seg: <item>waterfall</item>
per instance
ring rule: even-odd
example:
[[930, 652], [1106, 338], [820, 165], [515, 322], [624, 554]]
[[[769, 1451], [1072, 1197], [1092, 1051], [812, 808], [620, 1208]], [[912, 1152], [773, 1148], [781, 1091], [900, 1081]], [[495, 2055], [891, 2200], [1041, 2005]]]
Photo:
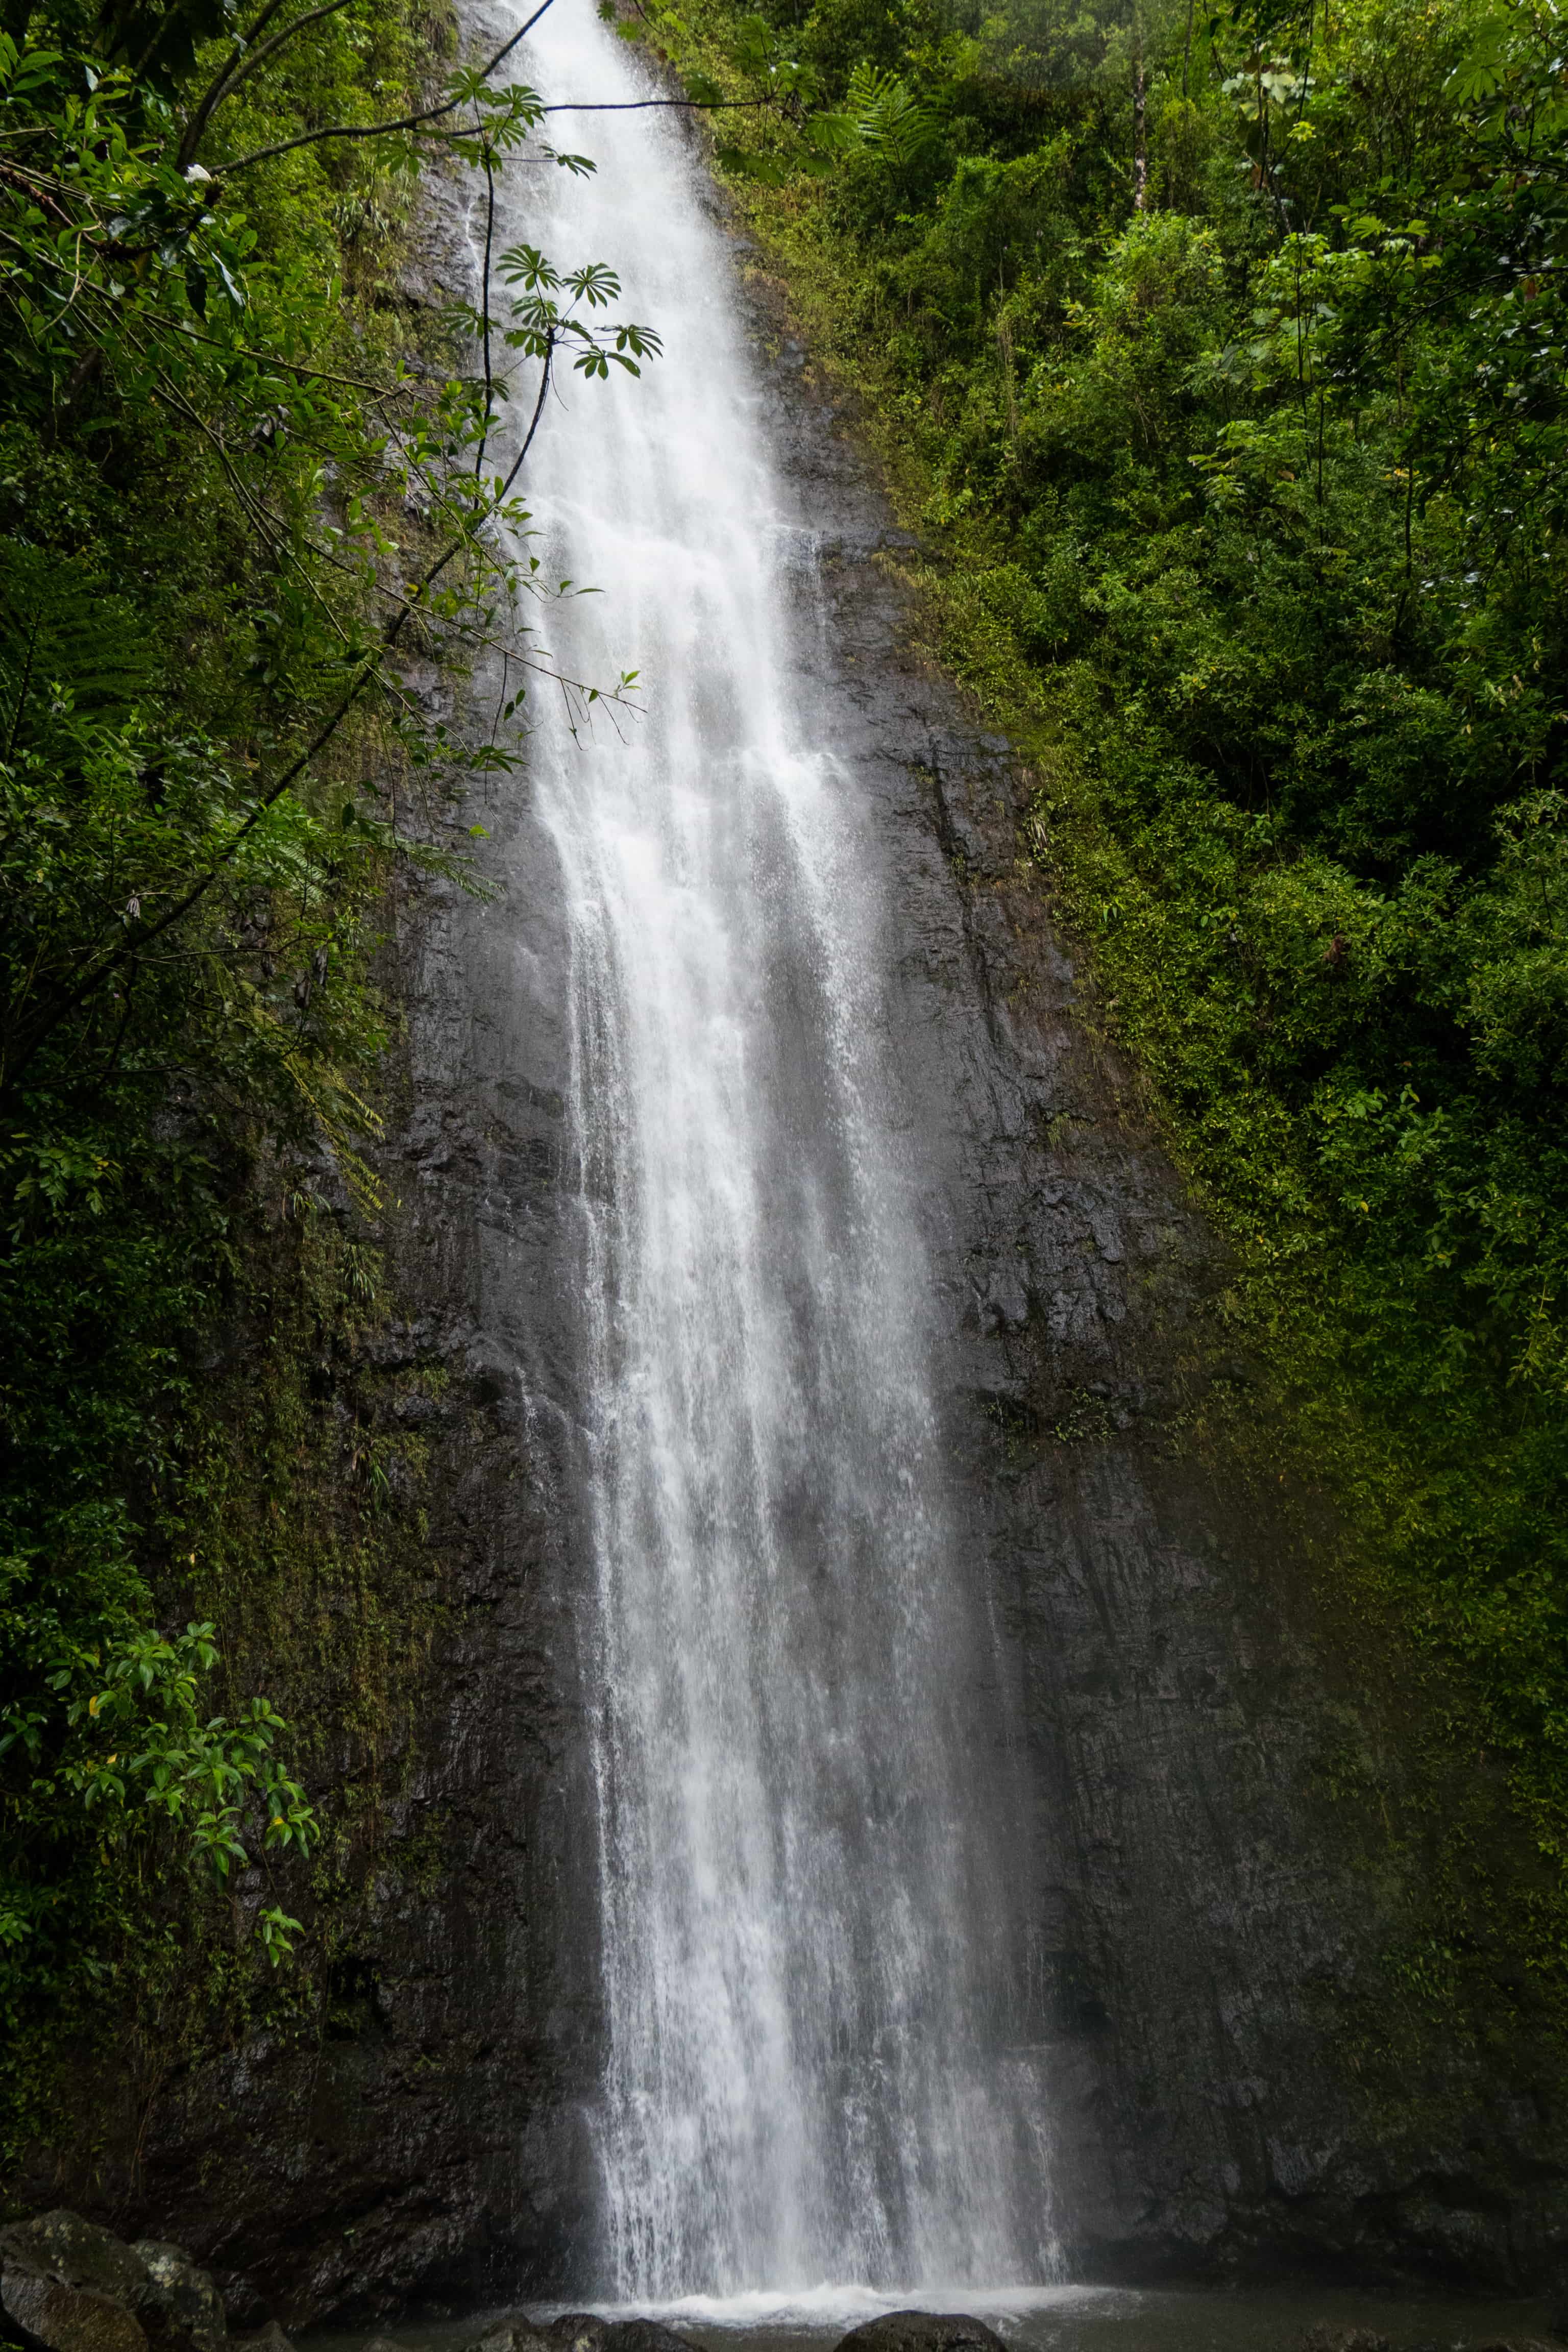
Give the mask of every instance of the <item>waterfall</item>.
[[[549, 573], [601, 591], [546, 607], [542, 636], [561, 669], [595, 681], [639, 668], [642, 715], [571, 712], [536, 686], [525, 782], [559, 861], [571, 940], [572, 1096], [585, 1363], [582, 1500], [595, 1612], [588, 1631], [606, 2046], [595, 2138], [603, 2191], [604, 2292], [640, 2302], [847, 2279], [900, 2286], [1019, 2283], [1043, 2274], [1040, 2091], [1027, 2056], [1006, 2046], [1017, 1935], [1005, 1872], [1006, 1807], [985, 1708], [986, 1569], [950, 1504], [916, 1135], [906, 1134], [881, 1004], [884, 879], [857, 780], [835, 760], [829, 715], [796, 655], [814, 624], [810, 525], [770, 468], [765, 421], [712, 196], [679, 118], [647, 111], [554, 116], [552, 142], [597, 159], [592, 179], [521, 161], [503, 178], [496, 244], [527, 240], [562, 267], [601, 260], [623, 280], [616, 313], [656, 327], [666, 349], [637, 383], [562, 378], [524, 478]], [[626, 101], [651, 94], [643, 67], [584, 0], [554, 0], [521, 68], [552, 100]]]

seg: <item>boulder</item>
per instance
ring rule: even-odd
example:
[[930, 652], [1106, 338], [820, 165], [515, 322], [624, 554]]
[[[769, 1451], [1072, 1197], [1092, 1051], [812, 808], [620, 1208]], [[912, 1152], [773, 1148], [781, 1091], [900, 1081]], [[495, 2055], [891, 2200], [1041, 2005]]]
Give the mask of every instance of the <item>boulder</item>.
[[590, 2314], [568, 2314], [558, 2318], [551, 2324], [548, 2332], [553, 2342], [569, 2352], [602, 2352], [605, 2332], [610, 2324]]
[[[229, 2352], [295, 2352], [291, 2341], [276, 2319], [270, 2319], [261, 2326], [238, 2336], [228, 2338]], [[405, 2352], [405, 2347], [396, 2346], [386, 2337], [375, 2337], [363, 2348], [363, 2352]]]
[[1300, 2352], [1390, 2352], [1388, 2338], [1372, 2329], [1357, 2326], [1347, 2326], [1329, 2322], [1319, 2322], [1301, 2337]]
[[[558, 2342], [550, 2331], [520, 2317], [506, 2317], [495, 2323], [468, 2352], [560, 2352]], [[405, 2347], [386, 2347], [386, 2352], [405, 2352]], [[372, 2352], [372, 2347], [365, 2347], [363, 2352]], [[384, 2346], [386, 2339], [378, 2339]]]
[[941, 2315], [911, 2310], [890, 2313], [863, 2324], [843, 2337], [836, 2352], [1006, 2352], [1001, 2338], [980, 2320], [963, 2315]]
[[0, 2230], [0, 2305], [25, 2338], [53, 2352], [148, 2352], [150, 2320], [157, 2333], [162, 2314], [153, 2284], [142, 2259], [110, 2231], [61, 2209]]
[[0, 2265], [27, 2269], [78, 2289], [111, 2297], [134, 2309], [152, 2303], [154, 2296], [144, 2262], [134, 2251], [109, 2231], [65, 2210], [56, 2210], [0, 2229]]
[[[546, 2340], [549, 2352], [699, 2352], [690, 2341], [657, 2321], [638, 2318], [612, 2322], [590, 2314], [569, 2314], [551, 2324]], [[528, 2347], [519, 2347], [519, 2352], [530, 2352]]]
[[148, 2352], [148, 2338], [135, 2316], [110, 2297], [8, 2266], [0, 2276], [0, 2299], [6, 2316], [28, 2345], [46, 2347], [46, 2352]]
[[[361, 2348], [361, 2352], [406, 2352], [406, 2347], [400, 2346], [393, 2339], [384, 2336], [376, 2336], [370, 2338]], [[262, 2348], [258, 2346], [258, 2352], [262, 2352]], [[281, 2336], [281, 2329], [276, 2332]]]
[[226, 2323], [223, 2301], [209, 2273], [196, 2266], [192, 2257], [180, 2248], [153, 2239], [134, 2242], [130, 2251], [142, 2261], [164, 2321], [161, 2333], [183, 2352], [217, 2352], [226, 2340]]
[[160, 2241], [144, 2240], [129, 2246], [110, 2231], [68, 2210], [57, 2210], [0, 2230], [0, 2305], [26, 2338], [48, 2352], [228, 2352], [224, 2305], [211, 2278], [184, 2250]]

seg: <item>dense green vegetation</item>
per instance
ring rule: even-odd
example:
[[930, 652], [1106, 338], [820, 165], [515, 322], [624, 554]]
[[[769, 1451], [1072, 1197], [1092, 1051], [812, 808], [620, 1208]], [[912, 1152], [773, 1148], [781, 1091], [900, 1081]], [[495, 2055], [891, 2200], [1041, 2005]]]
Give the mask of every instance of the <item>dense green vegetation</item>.
[[[762, 15], [647, 0], [626, 29], [655, 32], [700, 103], [742, 100], [752, 144], [721, 149], [828, 351], [858, 382], [935, 556], [923, 582], [934, 642], [1016, 735], [1037, 782], [1022, 850], [1091, 958], [1100, 1019], [1133, 1050], [1174, 1149], [1236, 1240], [1235, 1321], [1274, 1365], [1404, 1623], [1460, 1664], [1468, 1755], [1502, 1754], [1549, 1869], [1509, 1930], [1542, 1984], [1568, 1970], [1568, 1661], [1563, 1586], [1568, 1465], [1568, 797], [1563, 702], [1568, 90], [1553, 11], [1478, 0], [1244, 0], [1231, 14], [1017, 0], [993, 16], [956, 0], [773, 0]], [[411, 0], [259, 7], [16, 2], [0, 12], [0, 2031], [10, 2054], [0, 2118], [12, 2152], [40, 2125], [56, 2057], [134, 1984], [172, 1984], [195, 1927], [216, 1984], [254, 1988], [298, 1933], [288, 1906], [323, 1833], [267, 1663], [279, 1601], [326, 1573], [360, 1593], [374, 1670], [335, 1654], [322, 1672], [345, 1706], [390, 1691], [431, 1610], [404, 1557], [358, 1339], [379, 1310], [374, 1106], [392, 1023], [373, 972], [388, 877], [428, 846], [448, 777], [496, 755], [450, 743], [403, 687], [405, 656], [529, 650], [516, 484], [486, 466], [505, 351], [603, 373], [657, 347], [644, 330], [602, 323], [614, 280], [523, 251], [497, 259], [510, 305], [434, 319], [394, 299], [420, 164], [447, 153], [484, 170], [543, 123], [533, 95], [470, 68], [437, 85], [451, 27]], [[326, 1360], [342, 1375], [332, 1414], [309, 1404]]]
[[[1460, 1753], [1505, 1758], [1547, 1869], [1508, 1927], [1540, 1982], [1562, 1988], [1568, 1958], [1568, 78], [1560, 11], [1520, 0], [1240, 0], [1234, 8], [1039, 0], [769, 0], [768, 35], [819, 103], [877, 121], [829, 179], [782, 135], [727, 159], [819, 345], [857, 384], [929, 553], [923, 588], [932, 645], [963, 672], [1032, 761], [1037, 787], [1021, 847], [1090, 960], [1100, 1020], [1135, 1052], [1165, 1132], [1236, 1241], [1238, 1280], [1226, 1308], [1300, 1407], [1300, 1442], [1337, 1485], [1384, 1601], [1459, 1666], [1468, 1710]], [[731, 11], [649, 5], [641, 13], [673, 55], [736, 82]]]
[[[400, 1533], [357, 1342], [377, 1310], [375, 1095], [390, 1024], [372, 973], [387, 880], [406, 861], [464, 875], [429, 845], [450, 775], [506, 759], [450, 742], [402, 682], [410, 653], [458, 662], [504, 646], [513, 683], [537, 666], [525, 599], [539, 589], [514, 481], [486, 460], [511, 359], [634, 372], [654, 341], [605, 317], [615, 280], [590, 264], [563, 278], [539, 254], [487, 255], [479, 308], [437, 318], [395, 298], [418, 168], [455, 158], [485, 175], [526, 138], [545, 160], [540, 101], [487, 58], [440, 76], [455, 43], [446, 15], [357, 0], [242, 15], [214, 0], [18, 3], [0, 19], [0, 2141], [10, 2158], [53, 2112], [53, 2064], [75, 2037], [194, 1969], [240, 1998], [292, 1948], [304, 1857], [333, 1852], [300, 1775], [321, 1722], [290, 1728], [251, 1677], [373, 1714], [424, 1630], [395, 1572]], [[331, 1577], [371, 1659], [356, 1693], [316, 1595]], [[231, 1675], [221, 1634], [242, 1633]]]

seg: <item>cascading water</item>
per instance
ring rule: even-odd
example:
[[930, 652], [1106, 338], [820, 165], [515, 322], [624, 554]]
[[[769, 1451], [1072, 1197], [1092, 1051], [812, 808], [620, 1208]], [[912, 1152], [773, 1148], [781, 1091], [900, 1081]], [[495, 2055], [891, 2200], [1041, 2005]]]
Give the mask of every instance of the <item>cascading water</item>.
[[[998, 1853], [1007, 1812], [978, 1692], [986, 1643], [983, 1574], [952, 1524], [931, 1381], [928, 1279], [879, 1012], [879, 876], [856, 800], [792, 656], [810, 546], [772, 474], [724, 249], [682, 131], [658, 111], [555, 116], [551, 138], [597, 158], [595, 178], [514, 164], [501, 185], [496, 242], [538, 245], [559, 266], [603, 260], [622, 278], [617, 313], [657, 327], [666, 353], [637, 383], [563, 378], [525, 478], [551, 571], [603, 591], [549, 609], [549, 652], [572, 675], [602, 680], [637, 663], [646, 714], [583, 730], [540, 707], [527, 760], [532, 793], [560, 860], [572, 940], [573, 1132], [578, 1163], [588, 1363], [584, 1476], [597, 1609], [590, 1643], [607, 2048], [595, 2142], [603, 2182], [605, 2292], [642, 2302], [846, 2279], [903, 2285], [1038, 2280], [1047, 2262], [1037, 2082], [1005, 2043], [1016, 1932]], [[553, 100], [622, 103], [650, 95], [638, 64], [583, 0], [556, 0], [527, 49], [525, 73]]]

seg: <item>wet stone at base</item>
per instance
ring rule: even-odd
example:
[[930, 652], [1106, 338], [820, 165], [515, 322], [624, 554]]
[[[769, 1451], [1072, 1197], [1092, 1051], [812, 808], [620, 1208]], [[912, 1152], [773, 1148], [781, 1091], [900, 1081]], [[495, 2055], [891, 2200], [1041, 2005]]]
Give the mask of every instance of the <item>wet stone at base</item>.
[[983, 2322], [964, 2315], [940, 2315], [916, 2310], [890, 2313], [863, 2324], [844, 2336], [836, 2352], [1005, 2352], [1002, 2338]]
[[147, 2239], [129, 2246], [107, 2229], [61, 2208], [0, 2230], [0, 2311], [31, 2352], [236, 2352], [247, 2343], [253, 2352], [293, 2352], [288, 2338], [274, 2323], [251, 2339], [228, 2337], [224, 2305], [212, 2279], [182, 2247]]

